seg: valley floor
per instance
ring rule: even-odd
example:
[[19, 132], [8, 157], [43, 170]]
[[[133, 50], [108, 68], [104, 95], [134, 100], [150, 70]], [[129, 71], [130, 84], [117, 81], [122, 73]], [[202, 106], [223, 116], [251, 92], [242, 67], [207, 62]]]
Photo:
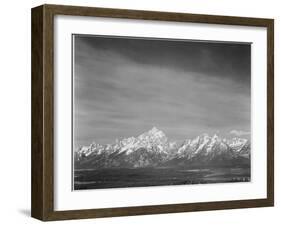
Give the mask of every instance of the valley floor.
[[202, 169], [195, 168], [191, 169], [173, 168], [143, 168], [103, 169], [94, 170], [88, 169], [80, 169], [74, 171], [74, 190], [89, 189], [115, 188], [134, 187], [158, 186], [171, 185], [201, 184], [218, 183], [243, 182], [249, 182], [251, 178], [250, 171], [250, 167], [245, 167], [243, 168], [200, 168]]

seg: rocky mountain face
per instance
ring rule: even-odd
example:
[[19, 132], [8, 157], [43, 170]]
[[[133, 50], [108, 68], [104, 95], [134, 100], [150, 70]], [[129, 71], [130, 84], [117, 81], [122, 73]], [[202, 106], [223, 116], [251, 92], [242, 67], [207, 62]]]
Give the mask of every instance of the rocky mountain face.
[[75, 169], [126, 168], [151, 167], [208, 167], [222, 167], [245, 166], [250, 166], [250, 141], [242, 138], [234, 138], [230, 140], [222, 139], [216, 135], [212, 136], [205, 134], [200, 135], [194, 139], [187, 139], [181, 143], [173, 142], [169, 142], [165, 134], [160, 130], [155, 127], [137, 137], [132, 137], [119, 140], [112, 144], [101, 145], [94, 142], [89, 146], [82, 147], [74, 153]]

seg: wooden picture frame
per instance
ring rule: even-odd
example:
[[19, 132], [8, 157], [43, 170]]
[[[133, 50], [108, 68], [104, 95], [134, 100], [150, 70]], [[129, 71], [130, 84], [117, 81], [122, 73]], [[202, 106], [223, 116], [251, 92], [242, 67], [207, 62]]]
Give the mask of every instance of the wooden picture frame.
[[[181, 212], [214, 210], [274, 206], [274, 19], [236, 17], [193, 14], [161, 12], [128, 10], [122, 9], [98, 8], [55, 5], [43, 5], [32, 9], [32, 118], [32, 188], [31, 213], [32, 217], [45, 221], [74, 219], [108, 217], [150, 214], [157, 214]], [[267, 198], [261, 199], [238, 200], [234, 201], [224, 201], [193, 203], [184, 203], [161, 205], [112, 208], [86, 209], [82, 209], [63, 211], [54, 211], [54, 141], [53, 137], [54, 131], [54, 34], [54, 15], [62, 15], [117, 18], [161, 21], [199, 23], [225, 25], [233, 25], [263, 27], [267, 29], [267, 161]]]

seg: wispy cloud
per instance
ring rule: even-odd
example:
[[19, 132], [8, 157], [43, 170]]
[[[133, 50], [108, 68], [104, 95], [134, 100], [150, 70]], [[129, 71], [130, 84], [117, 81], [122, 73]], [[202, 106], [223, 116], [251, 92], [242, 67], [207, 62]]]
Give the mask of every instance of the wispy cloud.
[[74, 132], [75, 146], [87, 145], [94, 140], [99, 143], [111, 143], [117, 138], [123, 137], [136, 136], [150, 129], [154, 126], [164, 131], [171, 140], [181, 140], [194, 137], [202, 133], [212, 134], [219, 130], [222, 136], [230, 136], [229, 131], [234, 128], [245, 131], [250, 130], [250, 64], [249, 60], [250, 50], [246, 45], [233, 45], [211, 44], [184, 42], [163, 42], [148, 40], [136, 40], [112, 38], [89, 37], [77, 36], [75, 40], [74, 100]]
[[230, 134], [237, 136], [242, 136], [248, 135], [252, 134], [248, 131], [237, 130], [233, 130], [229, 132], [231, 133]]

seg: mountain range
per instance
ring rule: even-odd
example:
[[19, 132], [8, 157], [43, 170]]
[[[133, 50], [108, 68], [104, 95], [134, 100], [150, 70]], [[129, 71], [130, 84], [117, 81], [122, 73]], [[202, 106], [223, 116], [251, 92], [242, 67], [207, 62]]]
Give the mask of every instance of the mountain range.
[[152, 129], [136, 137], [125, 138], [121, 140], [117, 140], [112, 144], [102, 145], [94, 142], [90, 145], [79, 148], [74, 154], [74, 159], [75, 169], [92, 169], [115, 168], [128, 168], [151, 167], [182, 167], [186, 168], [195, 167], [242, 167], [250, 165], [250, 153], [251, 145], [249, 140], [237, 137], [230, 139], [225, 139], [216, 135], [210, 136], [207, 134], [203, 134], [193, 139], [188, 139], [181, 142], [170, 142], [162, 130], [153, 127]]

